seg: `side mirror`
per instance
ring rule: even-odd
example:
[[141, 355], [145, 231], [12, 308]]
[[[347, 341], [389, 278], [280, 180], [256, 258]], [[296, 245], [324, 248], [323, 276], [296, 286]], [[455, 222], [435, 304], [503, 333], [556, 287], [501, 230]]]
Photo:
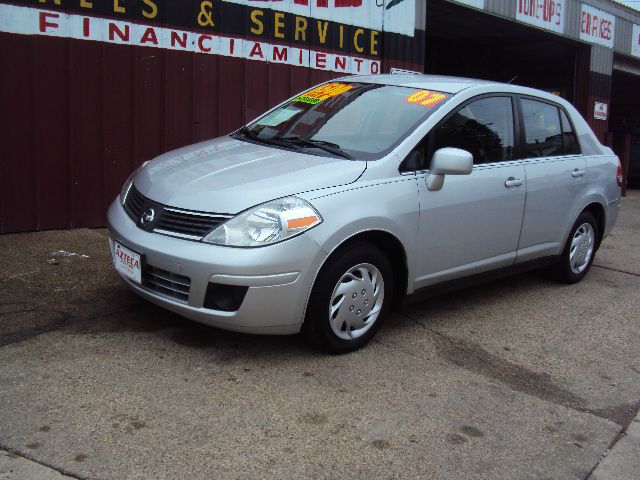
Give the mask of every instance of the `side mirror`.
[[428, 190], [433, 191], [439, 190], [443, 187], [445, 175], [467, 175], [472, 172], [473, 164], [473, 157], [470, 152], [457, 148], [445, 147], [436, 151], [432, 157], [430, 169], [430, 174], [427, 178], [427, 186]]

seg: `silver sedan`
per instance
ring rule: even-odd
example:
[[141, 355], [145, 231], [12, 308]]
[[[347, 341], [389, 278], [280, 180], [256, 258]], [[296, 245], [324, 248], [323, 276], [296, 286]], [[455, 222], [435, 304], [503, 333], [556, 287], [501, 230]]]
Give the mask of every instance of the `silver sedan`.
[[185, 317], [220, 328], [259, 334], [303, 334], [313, 343], [334, 353], [358, 349], [374, 336], [389, 309], [413, 294], [438, 290], [512, 271], [543, 266], [551, 267], [562, 282], [577, 282], [586, 275], [602, 240], [613, 227], [620, 204], [621, 171], [617, 157], [597, 139], [573, 105], [558, 97], [528, 88], [476, 80], [420, 75], [381, 75], [343, 78], [320, 85], [293, 97], [232, 134], [168, 152], [142, 165], [129, 178], [108, 212], [110, 244], [116, 270], [137, 294]]

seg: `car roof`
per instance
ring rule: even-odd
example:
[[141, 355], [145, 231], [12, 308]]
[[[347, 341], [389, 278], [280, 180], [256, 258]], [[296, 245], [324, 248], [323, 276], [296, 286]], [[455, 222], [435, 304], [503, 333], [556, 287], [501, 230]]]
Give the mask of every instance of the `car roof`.
[[455, 94], [468, 88], [484, 85], [504, 86], [508, 84], [503, 83], [483, 80], [460, 77], [420, 74], [382, 74], [380, 75], [364, 75], [344, 77], [342, 80], [346, 81], [371, 83], [400, 86], [415, 88], [434, 90], [446, 93]]
[[455, 95], [464, 90], [473, 89], [481, 93], [501, 92], [506, 93], [514, 93], [536, 97], [548, 101], [560, 104], [566, 107], [571, 104], [559, 96], [538, 89], [501, 82], [450, 76], [419, 74], [382, 74], [380, 75], [365, 75], [344, 77], [340, 80], [347, 82], [352, 81], [407, 87], [441, 92]]

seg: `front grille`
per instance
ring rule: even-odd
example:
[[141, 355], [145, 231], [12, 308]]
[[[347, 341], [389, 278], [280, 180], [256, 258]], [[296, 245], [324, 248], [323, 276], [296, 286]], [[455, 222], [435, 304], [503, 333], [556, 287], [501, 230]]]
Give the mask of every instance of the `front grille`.
[[[180, 209], [154, 202], [143, 195], [132, 185], [125, 199], [124, 208], [129, 217], [140, 227], [150, 231], [195, 240], [199, 240], [216, 227], [232, 216], [215, 214]], [[153, 208], [156, 216], [152, 224], [143, 226], [140, 221], [142, 214], [149, 208]]]
[[129, 190], [125, 199], [124, 208], [126, 212], [134, 222], [137, 222], [140, 218], [144, 208], [146, 198], [132, 185]]
[[181, 301], [188, 302], [189, 292], [191, 280], [187, 277], [166, 271], [162, 269], [148, 265], [144, 265], [142, 272], [142, 285], [146, 288]]
[[176, 233], [198, 237], [203, 237], [218, 225], [227, 219], [218, 217], [200, 214], [193, 212], [189, 212], [165, 207], [158, 221], [156, 229]]

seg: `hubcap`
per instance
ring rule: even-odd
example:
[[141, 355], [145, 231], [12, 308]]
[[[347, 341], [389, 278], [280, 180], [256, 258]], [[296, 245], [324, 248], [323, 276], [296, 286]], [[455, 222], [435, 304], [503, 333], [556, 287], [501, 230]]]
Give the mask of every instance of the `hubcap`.
[[384, 281], [381, 273], [374, 265], [363, 263], [350, 268], [340, 279], [333, 290], [329, 306], [329, 320], [333, 332], [341, 339], [350, 340], [361, 336], [369, 330], [379, 316], [384, 300]]
[[574, 273], [582, 273], [587, 267], [591, 259], [595, 242], [595, 235], [593, 227], [590, 223], [584, 223], [578, 227], [573, 236], [569, 252], [569, 262], [571, 269]]

